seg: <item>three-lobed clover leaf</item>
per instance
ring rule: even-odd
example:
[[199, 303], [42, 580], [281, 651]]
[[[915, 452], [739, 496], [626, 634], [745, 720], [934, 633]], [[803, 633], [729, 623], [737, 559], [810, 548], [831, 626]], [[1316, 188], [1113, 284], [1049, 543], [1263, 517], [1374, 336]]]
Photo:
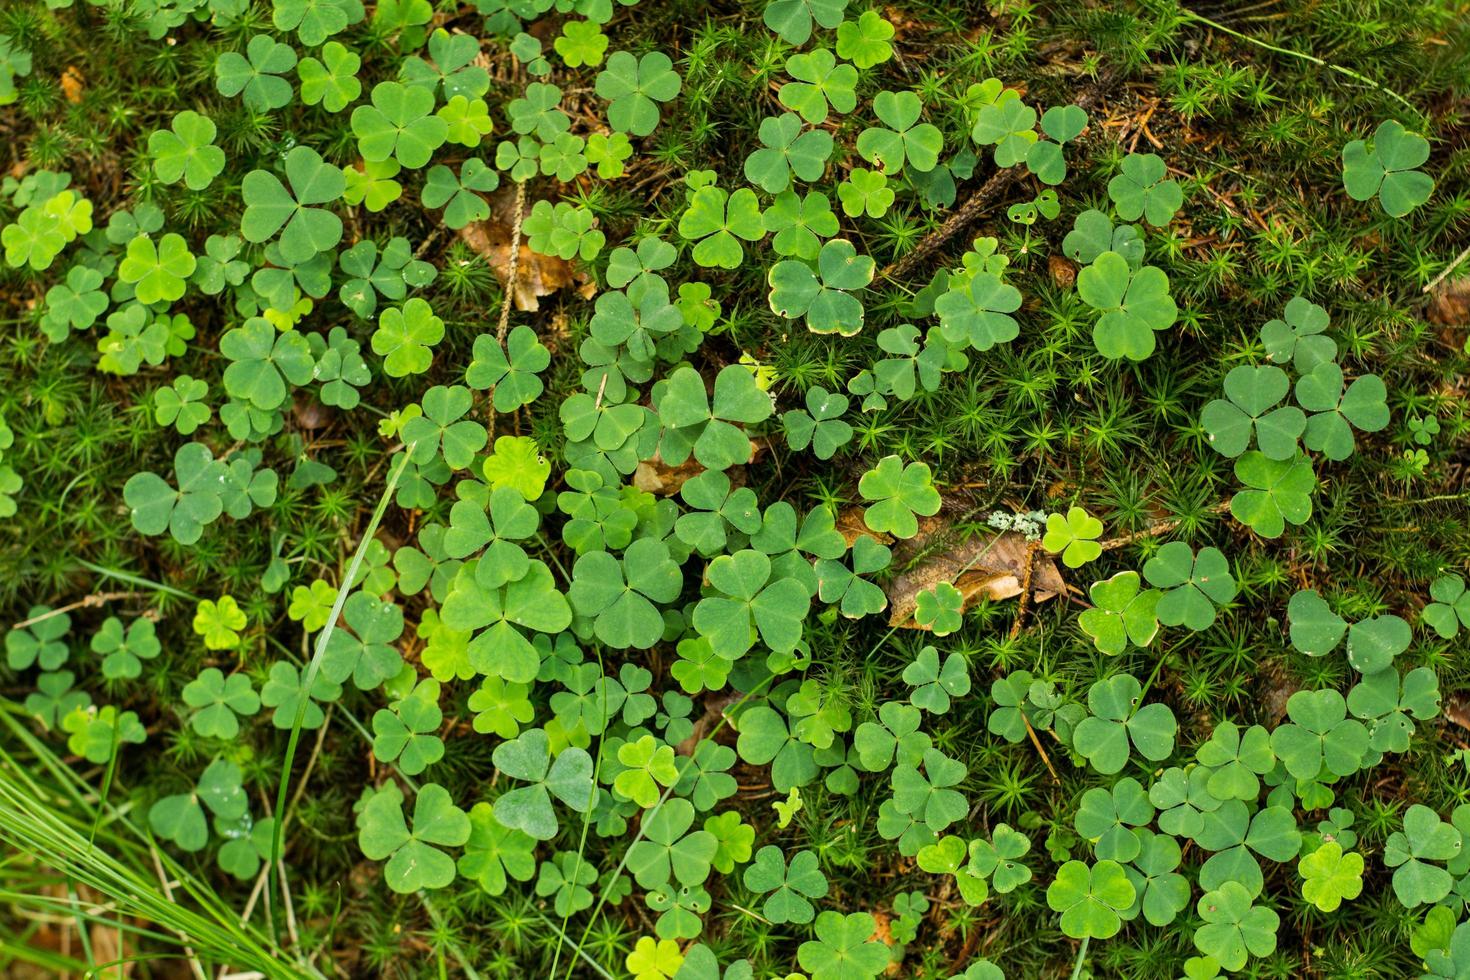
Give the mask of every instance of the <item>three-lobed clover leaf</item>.
[[771, 559], [755, 549], [745, 549], [734, 553], [717, 556], [709, 565], [706, 574], [714, 593], [700, 600], [694, 611], [692, 621], [696, 630], [710, 641], [716, 654], [730, 660], [737, 659], [750, 649], [757, 634], [769, 648], [778, 653], [789, 653], [796, 649], [802, 635], [802, 625], [810, 606], [810, 595], [797, 579], [773, 577]]
[[443, 722], [443, 713], [439, 706], [440, 682], [431, 678], [419, 682], [412, 691], [392, 703], [389, 708], [379, 709], [372, 718], [373, 739], [372, 744], [374, 757], [380, 762], [395, 763], [401, 772], [408, 776], [416, 776], [443, 757], [445, 749], [442, 739], [435, 733]]
[[1168, 706], [1158, 703], [1139, 705], [1142, 689], [1137, 679], [1127, 674], [1119, 674], [1097, 682], [1088, 691], [1088, 707], [1092, 714], [1077, 724], [1073, 734], [1073, 746], [1098, 772], [1108, 775], [1121, 771], [1129, 759], [1131, 745], [1145, 759], [1156, 762], [1166, 759], [1173, 751], [1177, 722]]
[[411, 830], [403, 817], [403, 794], [391, 781], [373, 794], [362, 808], [357, 818], [359, 848], [371, 860], [388, 860], [383, 870], [385, 880], [392, 891], [402, 894], [447, 887], [455, 879], [455, 861], [440, 848], [463, 846], [471, 836], [470, 818], [454, 803], [447, 789], [435, 783], [424, 784], [415, 798]]
[[982, 353], [1001, 343], [1007, 343], [1019, 337], [1019, 326], [1012, 314], [1020, 308], [1022, 300], [1021, 292], [990, 271], [978, 271], [965, 282], [952, 281], [949, 288], [934, 301], [934, 312], [939, 317], [941, 333], [950, 343], [961, 347], [967, 345]]
[[608, 57], [605, 69], [598, 74], [595, 84], [596, 95], [609, 101], [608, 120], [614, 130], [641, 137], [651, 134], [659, 123], [659, 103], [670, 101], [680, 93], [681, 81], [669, 57], [661, 52], [653, 51], [639, 58], [627, 51], [617, 51]]
[[1428, 140], [1408, 131], [1397, 120], [1386, 120], [1378, 126], [1371, 141], [1355, 140], [1345, 145], [1342, 152], [1342, 176], [1344, 186], [1352, 200], [1366, 201], [1377, 197], [1384, 212], [1392, 217], [1403, 217], [1428, 200], [1435, 185], [1434, 179], [1417, 169], [1427, 161], [1430, 151]]
[[1219, 963], [1220, 967], [1231, 972], [1243, 969], [1250, 955], [1261, 957], [1268, 956], [1276, 949], [1277, 939], [1276, 932], [1280, 922], [1278, 914], [1269, 908], [1253, 905], [1251, 892], [1239, 882], [1227, 881], [1218, 888], [1203, 895], [1197, 905], [1196, 912], [1205, 923], [1194, 932], [1195, 947]]
[[1101, 313], [1092, 333], [1095, 347], [1106, 358], [1140, 361], [1149, 357], [1156, 348], [1155, 332], [1174, 324], [1178, 314], [1177, 304], [1169, 294], [1169, 279], [1163, 271], [1153, 266], [1143, 266], [1135, 271], [1121, 254], [1106, 250], [1077, 275], [1078, 296], [1087, 304]]
[[306, 146], [297, 146], [286, 155], [284, 168], [287, 184], [266, 170], [252, 170], [242, 181], [241, 194], [246, 205], [241, 221], [241, 234], [248, 241], [262, 244], [280, 232], [278, 245], [283, 259], [292, 264], [305, 263], [342, 240], [342, 222], [338, 216], [319, 205], [330, 204], [341, 197], [347, 185], [341, 169], [326, 163], [316, 151]]
[[1335, 363], [1324, 360], [1298, 379], [1295, 391], [1297, 400], [1303, 409], [1315, 413], [1306, 420], [1303, 441], [1307, 448], [1322, 453], [1328, 460], [1339, 461], [1347, 459], [1355, 449], [1353, 429], [1365, 432], [1377, 432], [1385, 428], [1390, 420], [1386, 386], [1380, 377], [1371, 374], [1360, 376], [1346, 386], [1341, 368]]
[[207, 117], [191, 110], [186, 110], [174, 115], [170, 130], [157, 130], [148, 139], [149, 154], [153, 159], [155, 175], [165, 183], [177, 183], [181, 178], [190, 190], [198, 191], [206, 188], [223, 169], [225, 164], [225, 152], [213, 144], [217, 131], [215, 123]]
[[828, 30], [836, 28], [841, 24], [849, 0], [768, 0], [763, 13], [763, 23], [788, 44], [797, 47], [805, 44], [812, 34], [814, 24]]
[[779, 193], [789, 188], [794, 179], [809, 182], [820, 179], [834, 146], [831, 134], [821, 129], [802, 131], [802, 120], [794, 113], [787, 112], [778, 117], [768, 117], [761, 122], [757, 135], [762, 148], [754, 150], [746, 159], [743, 170], [747, 180], [771, 194]]
[[[816, 939], [802, 943], [798, 950], [798, 962], [813, 980], [872, 980], [884, 970], [889, 960], [888, 946], [874, 938], [876, 924], [873, 916], [865, 912], [846, 914], [825, 910], [817, 917], [814, 929]], [[774, 0], [767, 8], [768, 24], [770, 8], [789, 3], [803, 3], [807, 0]], [[845, 3], [845, 0], [810, 0], [814, 3]]]
[[140, 235], [128, 243], [126, 254], [118, 266], [118, 277], [123, 281], [134, 285], [137, 300], [142, 304], [171, 303], [184, 295], [187, 281], [196, 269], [196, 260], [182, 236], [174, 233], [165, 234], [156, 244], [150, 237]]
[[144, 535], [159, 535], [167, 529], [180, 544], [193, 544], [201, 536], [203, 527], [219, 517], [224, 508], [222, 498], [225, 489], [228, 471], [224, 463], [215, 459], [207, 446], [192, 442], [178, 448], [174, 457], [175, 486], [171, 486], [162, 478], [150, 472], [137, 473], [124, 484], [123, 497], [129, 508], [133, 527]]
[[942, 714], [948, 711], [952, 698], [964, 697], [972, 687], [968, 666], [963, 656], [953, 651], [941, 662], [937, 650], [927, 644], [901, 674], [902, 681], [915, 689], [909, 699], [914, 706], [934, 714]]
[[261, 702], [249, 678], [245, 674], [233, 673], [227, 677], [218, 668], [211, 667], [203, 669], [196, 678], [185, 685], [180, 694], [184, 703], [194, 710], [188, 721], [199, 735], [232, 741], [239, 734], [239, 716], [254, 716], [260, 710]]
[[263, 33], [252, 36], [247, 44], [245, 54], [233, 51], [222, 52], [217, 58], [214, 67], [217, 89], [225, 96], [241, 95], [246, 106], [256, 112], [267, 112], [288, 105], [292, 99], [292, 90], [289, 81], [280, 77], [297, 65], [297, 55], [289, 45], [277, 41], [269, 35]]
[[478, 422], [466, 417], [474, 404], [471, 390], [462, 385], [445, 386], [437, 384], [425, 392], [422, 402], [423, 413], [407, 421], [402, 428], [403, 441], [412, 447], [410, 459], [423, 466], [439, 455], [452, 470], [467, 468], [485, 445], [488, 437], [485, 427]]
[[445, 332], [443, 320], [434, 314], [432, 308], [426, 300], [414, 296], [399, 307], [391, 307], [383, 311], [370, 341], [374, 352], [384, 357], [384, 371], [391, 377], [402, 377], [427, 371], [433, 360], [432, 348], [442, 340]]
[[741, 188], [731, 193], [712, 185], [698, 188], [691, 196], [688, 207], [678, 221], [678, 232], [683, 238], [696, 242], [692, 254], [694, 261], [701, 266], [734, 269], [739, 267], [745, 257], [741, 241], [756, 242], [763, 238], [766, 232], [758, 199], [750, 188]]
[[75, 265], [68, 271], [64, 281], [50, 287], [46, 294], [46, 312], [41, 322], [42, 331], [53, 344], [64, 340], [71, 330], [82, 330], [90, 327], [109, 306], [109, 298], [101, 289], [104, 279], [102, 273], [83, 265]]
[[895, 175], [909, 164], [914, 171], [927, 172], [934, 169], [944, 145], [940, 129], [932, 124], [919, 122], [923, 106], [918, 94], [907, 91], [881, 91], [873, 99], [874, 112], [886, 127], [870, 127], [860, 132], [855, 147], [862, 158], [879, 165], [884, 175]]
[[1383, 854], [1384, 866], [1394, 869], [1392, 883], [1395, 896], [1404, 907], [1412, 909], [1422, 904], [1433, 904], [1444, 898], [1453, 886], [1454, 880], [1448, 871], [1438, 864], [1457, 858], [1463, 849], [1463, 836], [1454, 825], [1443, 821], [1435, 811], [1421, 804], [1414, 803], [1405, 811], [1402, 830], [1389, 835]]
[[1290, 722], [1279, 725], [1271, 732], [1271, 748], [1290, 774], [1298, 780], [1329, 780], [1350, 775], [1360, 769], [1369, 749], [1370, 735], [1362, 722], [1347, 717], [1347, 704], [1342, 695], [1335, 690], [1325, 689], [1314, 691], [1297, 691], [1286, 701]]
[[1235, 598], [1237, 586], [1224, 555], [1214, 547], [1205, 547], [1196, 555], [1185, 542], [1174, 541], [1166, 544], [1144, 565], [1143, 574], [1150, 584], [1164, 591], [1158, 602], [1157, 611], [1159, 622], [1169, 626], [1183, 625], [1192, 631], [1199, 632], [1209, 628], [1216, 619], [1216, 606], [1222, 606]]
[[1061, 865], [1046, 894], [1048, 906], [1061, 914], [1061, 930], [1071, 938], [1112, 938], [1121, 928], [1120, 913], [1128, 909], [1135, 901], [1136, 891], [1121, 865], [1112, 860], [1101, 860], [1091, 867], [1080, 861], [1073, 860]]
[[650, 649], [663, 636], [663, 619], [655, 603], [671, 603], [683, 589], [683, 577], [664, 542], [651, 538], [641, 538], [630, 544], [621, 561], [606, 551], [588, 552], [580, 557], [573, 568], [573, 578], [567, 596], [578, 615], [594, 619], [593, 630], [600, 641], [616, 648]]
[[1237, 458], [1234, 468], [1236, 476], [1246, 486], [1230, 499], [1231, 515], [1263, 537], [1274, 538], [1282, 534], [1287, 523], [1298, 525], [1304, 524], [1312, 514], [1312, 494], [1317, 486], [1317, 479], [1309, 457], [1301, 453], [1290, 459], [1275, 461], [1259, 451], [1250, 451]]
[[102, 668], [103, 675], [110, 680], [138, 678], [142, 671], [142, 661], [155, 659], [161, 651], [154, 622], [145, 616], [135, 619], [125, 629], [119, 617], [109, 616], [102, 624], [99, 630], [91, 639], [90, 649], [103, 657]]
[[657, 405], [658, 415], [664, 426], [660, 449], [664, 462], [677, 465], [692, 456], [706, 467], [721, 469], [747, 462], [751, 455], [750, 438], [738, 424], [755, 425], [770, 417], [774, 410], [770, 396], [760, 388], [751, 372], [741, 365], [731, 364], [721, 369], [714, 382], [712, 399], [706, 391], [704, 379], [691, 367], [680, 367], [669, 376]]
[[850, 292], [865, 288], [873, 279], [875, 263], [871, 257], [859, 254], [851, 243], [841, 238], [823, 243], [819, 251], [815, 271], [806, 261], [786, 260], [775, 263], [767, 274], [770, 287], [769, 305], [773, 312], [790, 320], [804, 316], [809, 330], [819, 334], [837, 333], [844, 337], [857, 335], [862, 329], [865, 317], [864, 305]]
[[11, 628], [5, 636], [6, 662], [11, 670], [20, 671], [37, 664], [42, 671], [54, 671], [67, 661], [70, 651], [64, 639], [71, 629], [70, 615], [64, 611], [56, 612], [47, 606], [31, 606], [27, 613], [27, 620], [32, 621], [30, 625]]
[[351, 116], [351, 127], [358, 140], [358, 149], [364, 160], [374, 162], [394, 158], [407, 169], [421, 169], [448, 137], [448, 125], [443, 118], [433, 114], [435, 99], [432, 90], [385, 80], [375, 85], [371, 93], [371, 105], [357, 106]]
[[1291, 388], [1286, 371], [1270, 365], [1256, 366], [1241, 365], [1231, 370], [1224, 380], [1225, 399], [1211, 400], [1202, 411], [1200, 421], [1208, 436], [1209, 445], [1226, 457], [1238, 457], [1249, 447], [1253, 436], [1261, 452], [1272, 460], [1289, 459], [1296, 455], [1300, 438], [1307, 426], [1307, 419], [1301, 409], [1291, 405], [1276, 407]]
[[462, 163], [458, 175], [446, 165], [437, 165], [429, 170], [421, 197], [422, 203], [429, 208], [444, 208], [444, 220], [451, 228], [460, 229], [477, 221], [482, 221], [490, 215], [489, 205], [478, 192], [488, 193], [499, 187], [499, 175], [476, 156]]
[[850, 61], [859, 69], [869, 69], [890, 59], [893, 51], [890, 41], [895, 36], [895, 27], [876, 10], [866, 10], [855, 20], [844, 20], [836, 29], [836, 49], [839, 56]]
[[305, 385], [312, 380], [315, 365], [308, 342], [303, 335], [293, 330], [280, 333], [265, 318], [251, 317], [243, 325], [225, 333], [219, 343], [220, 353], [231, 361], [223, 373], [224, 388], [231, 396], [263, 411], [276, 410], [287, 401], [292, 386]]
[[1330, 912], [1339, 908], [1343, 901], [1358, 898], [1363, 888], [1364, 859], [1361, 854], [1354, 852], [1344, 853], [1342, 845], [1334, 841], [1327, 841], [1310, 854], [1301, 858], [1297, 869], [1303, 879], [1302, 896], [1321, 911]]
[[864, 473], [860, 479], [858, 489], [865, 500], [871, 501], [864, 513], [864, 522], [870, 530], [880, 533], [891, 533], [898, 538], [911, 538], [918, 533], [917, 515], [932, 516], [938, 513], [942, 503], [939, 492], [933, 487], [931, 470], [927, 464], [915, 462], [905, 465], [897, 455], [889, 455], [880, 460], [876, 467]]
[[522, 831], [536, 840], [548, 840], [556, 835], [558, 823], [552, 802], [552, 795], [577, 812], [584, 813], [591, 807], [594, 796], [592, 759], [585, 750], [575, 747], [565, 747], [552, 759], [550, 742], [546, 732], [540, 729], [530, 729], [515, 739], [502, 742], [493, 753], [495, 768], [507, 776], [532, 784], [507, 790], [494, 801], [494, 816], [504, 826]]
[[762, 915], [774, 924], [796, 923], [804, 924], [813, 921], [815, 911], [809, 899], [820, 899], [828, 893], [828, 882], [820, 870], [816, 854], [809, 850], [797, 851], [788, 862], [778, 847], [767, 844], [757, 852], [754, 860], [744, 871], [743, 880], [745, 887], [756, 893], [769, 893], [762, 906]]
[[1102, 534], [1103, 524], [1080, 506], [1071, 506], [1066, 515], [1052, 514], [1048, 516], [1042, 546], [1048, 551], [1061, 554], [1065, 565], [1070, 568], [1077, 568], [1099, 557], [1103, 547], [1095, 540]]
[[1433, 601], [1426, 604], [1421, 614], [1424, 623], [1429, 626], [1443, 639], [1454, 639], [1462, 627], [1470, 629], [1470, 592], [1467, 588], [1463, 577], [1457, 574], [1448, 574], [1436, 578], [1430, 585], [1430, 596]]
[[828, 48], [817, 48], [810, 52], [793, 54], [786, 62], [786, 71], [795, 81], [784, 83], [778, 91], [778, 99], [782, 105], [798, 113], [809, 125], [820, 126], [826, 121], [830, 110], [843, 115], [854, 110], [857, 102], [855, 89], [859, 77], [857, 68], [852, 65], [840, 64]]
[[1336, 342], [1324, 334], [1329, 322], [1329, 315], [1324, 308], [1298, 295], [1287, 302], [1282, 318], [1272, 319], [1261, 327], [1260, 338], [1270, 361], [1277, 363], [1291, 362], [1299, 375], [1307, 374], [1320, 363], [1334, 361], [1338, 352]]
[[1126, 221], [1133, 221], [1142, 217], [1154, 226], [1165, 226], [1183, 204], [1183, 191], [1175, 180], [1167, 179], [1167, 168], [1163, 159], [1154, 153], [1142, 154], [1130, 153], [1121, 161], [1121, 172], [1113, 177], [1108, 184], [1108, 192], [1120, 218]]
[[357, 76], [361, 65], [360, 55], [336, 41], [329, 41], [320, 49], [321, 59], [309, 56], [301, 59], [297, 66], [302, 101], [307, 105], [322, 105], [328, 112], [339, 113], [360, 96], [363, 87]]
[[1157, 634], [1159, 626], [1157, 608], [1162, 594], [1156, 589], [1140, 590], [1141, 580], [1137, 572], [1123, 571], [1106, 580], [1094, 582], [1088, 590], [1093, 606], [1079, 614], [1078, 625], [1093, 641], [1098, 650], [1109, 655], [1120, 655], [1130, 643], [1139, 648], [1148, 646]]
[[457, 862], [459, 875], [476, 882], [488, 895], [495, 896], [505, 893], [509, 880], [527, 882], [534, 878], [537, 864], [534, 853], [536, 840], [521, 831], [506, 827], [495, 818], [492, 803], [479, 801], [469, 812], [470, 833], [464, 844], [464, 852]]

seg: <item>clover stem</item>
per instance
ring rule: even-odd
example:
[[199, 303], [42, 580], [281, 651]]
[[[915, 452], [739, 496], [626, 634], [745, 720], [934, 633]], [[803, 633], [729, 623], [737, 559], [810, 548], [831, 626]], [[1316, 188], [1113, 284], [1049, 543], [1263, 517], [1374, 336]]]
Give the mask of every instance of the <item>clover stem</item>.
[[1146, 696], [1159, 673], [1165, 658], [1161, 655], [1156, 661], [1154, 666], [1149, 676], [1143, 686], [1138, 696], [1137, 701], [1130, 712], [1129, 717], [1133, 715], [1143, 703]]
[[1078, 980], [1081, 974], [1085, 957], [1090, 943], [1091, 936], [1089, 935], [1083, 937], [1071, 976], [1071, 980]]
[[1185, 19], [1197, 22], [1269, 51], [1300, 59], [1341, 74], [1377, 90], [1399, 102], [1418, 118], [1423, 116], [1416, 107], [1400, 94], [1351, 69], [1300, 51], [1274, 45], [1228, 27], [1195, 12], [1181, 8], [1180, 13]]

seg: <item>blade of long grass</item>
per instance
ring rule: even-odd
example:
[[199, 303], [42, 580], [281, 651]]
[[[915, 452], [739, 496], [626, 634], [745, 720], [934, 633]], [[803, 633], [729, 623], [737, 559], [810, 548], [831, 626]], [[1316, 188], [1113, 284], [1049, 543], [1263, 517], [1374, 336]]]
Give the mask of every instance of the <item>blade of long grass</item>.
[[[327, 622], [317, 639], [313, 655], [301, 676], [302, 693], [290, 731], [285, 756], [282, 764], [275, 811], [276, 817], [269, 860], [266, 893], [270, 894], [274, 869], [280, 866], [282, 847], [282, 834], [294, 760], [312, 689], [329, 641], [334, 632], [353, 581], [364, 559], [366, 551], [386, 511], [387, 506], [416, 443], [405, 446], [398, 465], [392, 473], [339, 585]], [[274, 933], [274, 916], [270, 927]]]

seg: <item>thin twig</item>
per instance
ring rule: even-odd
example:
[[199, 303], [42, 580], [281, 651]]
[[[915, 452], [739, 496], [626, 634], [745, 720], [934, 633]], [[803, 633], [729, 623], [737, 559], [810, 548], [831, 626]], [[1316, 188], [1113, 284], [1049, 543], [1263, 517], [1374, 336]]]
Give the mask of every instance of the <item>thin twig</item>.
[[1470, 258], [1470, 246], [1468, 246], [1451, 261], [1447, 267], [1443, 270], [1423, 288], [1422, 292], [1427, 294], [1447, 278], [1453, 271]]
[[140, 597], [145, 593], [130, 591], [95, 594], [87, 596], [82, 599], [37, 615], [17, 623], [11, 628], [20, 629], [28, 627], [65, 613], [78, 609], [97, 607], [107, 602]]
[[[997, 171], [940, 226], [921, 239], [911, 251], [882, 269], [877, 278], [890, 280], [903, 278], [913, 272], [938, 251], [972, 225], [1001, 200], [1004, 195], [1024, 174], [1023, 168], [1013, 166]], [[1103, 101], [1120, 78], [1112, 72], [1104, 72], [1076, 101], [1077, 105], [1085, 110], [1091, 110]]]

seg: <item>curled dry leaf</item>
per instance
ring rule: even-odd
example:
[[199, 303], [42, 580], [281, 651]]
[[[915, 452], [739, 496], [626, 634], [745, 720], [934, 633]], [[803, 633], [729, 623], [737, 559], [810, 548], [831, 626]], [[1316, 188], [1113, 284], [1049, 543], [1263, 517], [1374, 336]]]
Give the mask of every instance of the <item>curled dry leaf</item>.
[[[531, 250], [523, 233], [516, 265], [514, 308], [523, 312], [535, 312], [540, 309], [539, 298], [570, 287], [585, 299], [596, 294], [596, 285], [584, 270], [574, 263], [552, 256], [542, 255]], [[461, 239], [483, 257], [503, 286], [510, 278], [510, 260], [514, 221], [515, 196], [513, 188], [507, 188], [490, 196], [491, 217], [484, 221], [471, 223], [459, 231]], [[528, 215], [534, 202], [527, 200], [525, 210]]]
[[[933, 589], [939, 582], [951, 582], [961, 593], [966, 611], [980, 601], [1012, 598], [1021, 595], [1030, 544], [1017, 532], [979, 534], [960, 541], [942, 510], [938, 516], [921, 521], [919, 535], [895, 547], [893, 567], [905, 568], [916, 555], [923, 558], [894, 577], [885, 588], [889, 599], [889, 625], [927, 630], [913, 621], [918, 592]], [[1032, 601], [1045, 601], [1065, 591], [1068, 586], [1050, 555], [1038, 548], [1033, 555], [1030, 583]]]

